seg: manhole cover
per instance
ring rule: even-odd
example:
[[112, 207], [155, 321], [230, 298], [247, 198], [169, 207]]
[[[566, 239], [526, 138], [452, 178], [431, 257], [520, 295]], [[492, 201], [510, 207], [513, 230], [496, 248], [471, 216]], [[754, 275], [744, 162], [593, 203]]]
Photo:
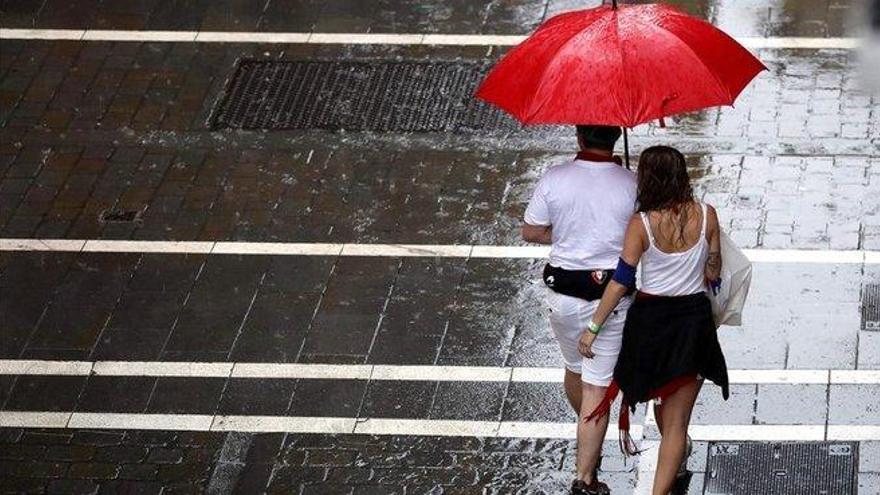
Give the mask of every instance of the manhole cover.
[[416, 132], [482, 130], [517, 128], [515, 122], [493, 107], [474, 98], [472, 94], [488, 69], [488, 64], [472, 62], [347, 62], [325, 61], [241, 61], [213, 118], [212, 126], [215, 130], [224, 128], [262, 130], [317, 129], [364, 131]]
[[868, 331], [880, 331], [880, 284], [868, 284], [863, 286], [861, 302], [862, 312], [862, 329]]
[[857, 486], [858, 444], [854, 442], [819, 442], [797, 443], [745, 442], [710, 442], [703, 495], [855, 495]]
[[98, 219], [100, 224], [111, 223], [133, 223], [140, 224], [142, 221], [142, 210], [104, 210], [99, 215]]

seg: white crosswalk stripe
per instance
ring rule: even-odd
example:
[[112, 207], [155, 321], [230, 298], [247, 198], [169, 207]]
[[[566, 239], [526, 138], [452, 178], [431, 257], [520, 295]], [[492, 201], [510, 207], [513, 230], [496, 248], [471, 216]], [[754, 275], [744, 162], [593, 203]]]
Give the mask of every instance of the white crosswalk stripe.
[[[506, 259], [533, 259], [546, 258], [549, 254], [549, 247], [535, 246], [442, 245], [329, 243], [302, 243], [206, 241], [193, 242], [175, 241], [86, 240], [34, 239], [19, 239], [1, 238], [0, 251], [41, 252], [45, 251], [70, 252], [119, 253], [211, 254], [316, 256], [371, 257], [420, 257], [443, 258]], [[784, 264], [795, 263], [818, 264], [880, 264], [880, 252], [860, 250], [809, 250], [745, 249], [744, 252], [752, 262]]]
[[[286, 432], [298, 433], [478, 437], [575, 439], [576, 423], [446, 420], [386, 418], [356, 418], [277, 416], [242, 416], [187, 414], [100, 413], [33, 411], [0, 411], [0, 427], [15, 428], [64, 428], [198, 431], [245, 431], [259, 433]], [[880, 425], [802, 425], [706, 425], [696, 424], [690, 426], [689, 432], [694, 440], [703, 441], [810, 441], [831, 440], [880, 441]], [[641, 425], [632, 425], [631, 436], [638, 441], [644, 438], [645, 428]], [[612, 426], [606, 436], [606, 440], [617, 440], [618, 432]]]
[[[466, 34], [376, 33], [238, 32], [204, 31], [132, 30], [48, 29], [24, 29], [0, 28], [0, 39], [107, 41], [155, 42], [238, 43], [288, 44], [292, 43], [330, 45], [413, 45], [436, 46], [513, 46], [522, 42], [527, 36], [522, 35]], [[746, 47], [754, 49], [854, 49], [860, 46], [860, 39], [849, 37], [737, 37], [738, 41]]]
[[[563, 373], [561, 368], [420, 365], [319, 364], [289, 363], [197, 362], [133, 361], [65, 361], [0, 359], [0, 375], [136, 376], [207, 378], [225, 377], [240, 378], [311, 379], [343, 379], [389, 381], [490, 382], [547, 383], [562, 383]], [[731, 369], [728, 374], [732, 384], [880, 384], [880, 370], [818, 370]]]

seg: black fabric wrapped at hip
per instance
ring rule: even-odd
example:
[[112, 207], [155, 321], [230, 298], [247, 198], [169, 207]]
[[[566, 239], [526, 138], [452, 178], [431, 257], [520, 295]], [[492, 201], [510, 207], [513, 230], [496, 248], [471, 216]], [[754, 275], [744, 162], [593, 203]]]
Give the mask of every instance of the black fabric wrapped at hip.
[[677, 378], [690, 375], [699, 375], [720, 386], [725, 400], [729, 397], [729, 383], [726, 362], [718, 340], [709, 300], [705, 292], [681, 297], [660, 297], [639, 295], [629, 310], [623, 333], [622, 347], [615, 370], [614, 378], [623, 394], [627, 405], [634, 408], [636, 404], [651, 399], [651, 394]]

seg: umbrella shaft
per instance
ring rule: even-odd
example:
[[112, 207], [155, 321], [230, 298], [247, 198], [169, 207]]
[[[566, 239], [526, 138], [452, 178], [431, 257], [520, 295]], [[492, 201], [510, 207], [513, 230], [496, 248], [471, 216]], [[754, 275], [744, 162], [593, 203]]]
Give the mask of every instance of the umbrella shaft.
[[617, 0], [612, 0], [612, 8], [616, 10], [618, 6], [617, 4]]

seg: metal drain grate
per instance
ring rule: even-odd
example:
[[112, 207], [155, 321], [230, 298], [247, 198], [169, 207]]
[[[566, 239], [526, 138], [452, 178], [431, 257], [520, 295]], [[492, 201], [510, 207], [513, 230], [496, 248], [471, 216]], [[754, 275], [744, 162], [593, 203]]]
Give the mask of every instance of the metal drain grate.
[[862, 330], [871, 331], [880, 331], [880, 284], [867, 284], [863, 286], [861, 298], [862, 320]]
[[857, 487], [858, 444], [854, 442], [817, 442], [795, 443], [745, 442], [716, 442], [710, 444], [704, 491], [704, 495], [818, 495], [822, 494], [855, 495]]
[[143, 220], [142, 219], [143, 210], [104, 210], [98, 214], [98, 220], [99, 224], [114, 223], [130, 223], [141, 224]]
[[320, 61], [241, 61], [211, 125], [215, 129], [287, 130], [292, 129], [342, 129], [356, 131], [414, 132], [483, 130], [516, 128], [515, 122], [498, 110], [472, 97], [476, 87], [488, 69], [486, 63], [448, 62], [342, 62]]

